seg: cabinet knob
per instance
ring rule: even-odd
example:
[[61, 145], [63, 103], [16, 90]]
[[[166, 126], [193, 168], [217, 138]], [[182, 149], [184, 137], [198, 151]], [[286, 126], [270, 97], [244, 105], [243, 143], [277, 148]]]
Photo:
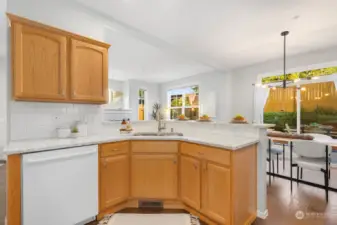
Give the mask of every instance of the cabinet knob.
[[114, 148], [116, 149], [111, 149], [114, 151], [118, 151], [118, 149]]
[[74, 96], [76, 96], [76, 92], [74, 90], [72, 94]]
[[103, 162], [103, 167], [106, 168], [107, 167], [107, 163], [105, 158]]
[[198, 169], [198, 167], [196, 163], [194, 163], [194, 168], [197, 169]]
[[176, 158], [175, 160], [174, 158], [173, 163], [176, 164], [177, 162]]

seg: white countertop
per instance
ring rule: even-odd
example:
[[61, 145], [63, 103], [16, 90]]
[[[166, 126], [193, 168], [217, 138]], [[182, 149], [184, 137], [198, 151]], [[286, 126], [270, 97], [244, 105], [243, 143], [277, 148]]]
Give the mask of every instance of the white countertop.
[[223, 134], [217, 133], [218, 134], [201, 135], [192, 137], [182, 136], [143, 136], [121, 135], [101, 135], [82, 137], [75, 138], [55, 139], [42, 139], [19, 141], [14, 141], [9, 143], [4, 149], [4, 153], [8, 155], [15, 154], [23, 154], [27, 153], [51, 150], [67, 148], [86, 145], [100, 144], [105, 143], [121, 141], [128, 140], [179, 140], [221, 148], [229, 150], [237, 150], [250, 145], [255, 144], [259, 142], [258, 138], [241, 137], [237, 136], [231, 136]]

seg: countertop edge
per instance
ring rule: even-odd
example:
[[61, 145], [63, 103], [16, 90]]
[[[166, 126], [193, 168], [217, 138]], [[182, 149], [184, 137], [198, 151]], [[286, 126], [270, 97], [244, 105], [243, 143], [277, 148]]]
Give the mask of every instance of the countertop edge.
[[[259, 143], [258, 139], [252, 139], [242, 144], [236, 145], [228, 145], [216, 143], [210, 141], [200, 140], [201, 139], [186, 136], [180, 137], [182, 136], [167, 137], [149, 136], [145, 137], [133, 136], [129, 136], [125, 136], [113, 137], [102, 138], [98, 140], [86, 140], [70, 139], [64, 140], [72, 143], [65, 143], [46, 146], [40, 146], [33, 148], [9, 148], [7, 151], [6, 146], [3, 151], [5, 155], [24, 154], [47, 151], [58, 150], [67, 148], [84, 146], [100, 144], [117, 142], [121, 141], [138, 140], [150, 140], [157, 141], [155, 140], [161, 141], [159, 140], [166, 141], [184, 141], [197, 144], [206, 145], [212, 147], [220, 148], [226, 150], [235, 151], [248, 146]], [[80, 139], [85, 138], [84, 136]]]

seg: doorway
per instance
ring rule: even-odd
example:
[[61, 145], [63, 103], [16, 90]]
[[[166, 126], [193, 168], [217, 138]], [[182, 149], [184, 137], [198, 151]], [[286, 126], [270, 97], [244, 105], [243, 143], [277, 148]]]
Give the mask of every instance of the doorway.
[[145, 107], [146, 101], [145, 103], [146, 90], [144, 89], [139, 89], [138, 98], [138, 120], [145, 120], [145, 112], [146, 110], [145, 111], [146, 105]]

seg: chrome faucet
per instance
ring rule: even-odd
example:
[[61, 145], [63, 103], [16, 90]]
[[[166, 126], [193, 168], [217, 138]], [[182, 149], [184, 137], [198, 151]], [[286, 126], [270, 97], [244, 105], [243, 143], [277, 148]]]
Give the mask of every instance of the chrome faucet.
[[166, 124], [163, 120], [160, 112], [158, 110], [156, 117], [157, 117], [158, 125], [158, 132], [162, 132], [161, 131], [166, 129]]

